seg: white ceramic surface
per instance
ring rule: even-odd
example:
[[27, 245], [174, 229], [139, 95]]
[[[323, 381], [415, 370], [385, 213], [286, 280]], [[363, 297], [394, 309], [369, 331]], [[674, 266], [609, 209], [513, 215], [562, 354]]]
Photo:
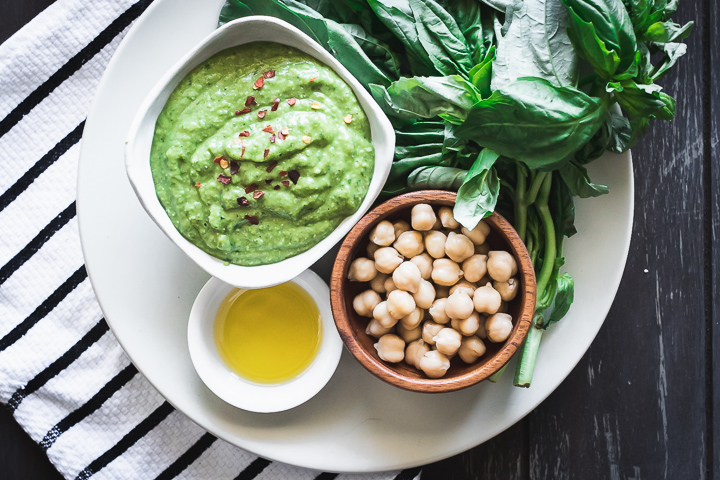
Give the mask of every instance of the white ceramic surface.
[[222, 359], [217, 350], [214, 333], [215, 318], [221, 303], [235, 287], [213, 277], [207, 282], [198, 295], [191, 310], [188, 325], [188, 348], [194, 367], [206, 386], [227, 403], [247, 411], [263, 413], [279, 412], [291, 409], [307, 401], [318, 393], [329, 381], [336, 369], [343, 349], [343, 344], [334, 323], [330, 306], [329, 288], [325, 282], [311, 270], [307, 270], [291, 281], [309, 293], [319, 308], [321, 320], [321, 344], [316, 356], [309, 367], [298, 376], [288, 381], [276, 384], [259, 384], [245, 380], [232, 371]]
[[[567, 269], [576, 280], [576, 299], [567, 316], [544, 335], [531, 388], [522, 389], [511, 386], [515, 360], [497, 385], [485, 382], [462, 391], [435, 395], [417, 394], [392, 387], [369, 374], [345, 350], [335, 375], [320, 393], [296, 409], [274, 414], [248, 413], [226, 404], [206, 388], [192, 366], [187, 345], [187, 319], [194, 299], [209, 277], [158, 229], [139, 205], [124, 171], [123, 148], [124, 136], [140, 103], [168, 68], [215, 28], [222, 0], [156, 0], [130, 31], [109, 65], [86, 123], [81, 151], [77, 205], [82, 243], [90, 278], [112, 331], [143, 374], [176, 408], [220, 438], [270, 459], [321, 470], [352, 472], [387, 470], [429, 463], [456, 454], [487, 440], [513, 425], [546, 398], [564, 379], [586, 351], [604, 321], [619, 284], [629, 246], [633, 207], [633, 185], [630, 155], [608, 156], [589, 165], [593, 180], [611, 186], [610, 195], [576, 202], [578, 234], [566, 242]], [[325, 271], [333, 258], [326, 258]]]
[[[195, 46], [182, 56], [162, 77], [145, 97], [129, 129], [125, 149], [126, 166], [129, 179], [141, 203], [149, 215], [170, 239], [206, 272], [234, 286], [249, 288], [257, 288], [280, 284], [295, 277], [308, 268], [345, 236], [369, 208], [380, 192], [389, 174], [395, 143], [395, 134], [390, 122], [369, 93], [338, 61], [312, 39], [288, 23], [272, 17], [254, 16], [235, 20], [216, 30], [212, 31]], [[274, 42], [291, 46], [309, 54], [330, 67], [351, 87], [369, 120], [375, 153], [375, 162], [373, 174], [366, 197], [357, 211], [341, 223], [333, 232], [307, 251], [279, 262], [267, 265], [248, 267], [236, 265], [225, 265], [223, 261], [208, 254], [187, 240], [174, 226], [157, 198], [149, 162], [152, 140], [157, 118], [171, 93], [180, 81], [194, 68], [210, 57], [227, 48], [257, 41]]]

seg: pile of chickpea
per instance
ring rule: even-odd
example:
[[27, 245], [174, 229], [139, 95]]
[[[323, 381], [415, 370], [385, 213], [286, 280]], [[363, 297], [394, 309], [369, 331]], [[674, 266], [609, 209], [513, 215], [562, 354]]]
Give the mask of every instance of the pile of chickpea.
[[422, 371], [430, 378], [439, 378], [445, 375], [450, 366], [450, 361], [456, 354], [464, 363], [473, 364], [487, 351], [484, 341], [505, 342], [513, 328], [512, 317], [507, 313], [507, 303], [514, 299], [518, 290], [517, 265], [513, 256], [505, 251], [491, 251], [485, 241], [491, 229], [483, 220], [470, 232], [454, 219], [451, 207], [441, 206], [437, 212], [429, 204], [419, 204], [412, 207], [410, 224], [404, 220], [379, 222], [370, 233], [366, 257], [356, 258], [349, 267], [348, 280], [358, 282], [369, 282], [370, 288], [357, 295], [352, 302], [357, 315], [370, 318], [365, 333], [379, 340], [374, 346], [381, 360], [394, 363], [403, 361]]

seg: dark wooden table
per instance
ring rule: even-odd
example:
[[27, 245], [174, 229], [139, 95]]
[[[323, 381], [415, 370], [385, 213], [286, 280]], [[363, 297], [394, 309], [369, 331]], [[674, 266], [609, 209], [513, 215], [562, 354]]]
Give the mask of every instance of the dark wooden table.
[[[620, 288], [606, 321], [594, 343], [571, 374], [549, 398], [522, 421], [490, 441], [464, 453], [426, 467], [424, 479], [477, 479], [720, 479], [720, 407], [720, 371], [720, 156], [718, 152], [720, 121], [720, 40], [720, 12], [713, 0], [683, 0], [675, 18], [680, 23], [695, 19], [695, 31], [687, 41], [689, 53], [661, 83], [678, 101], [677, 119], [670, 123], [657, 121], [639, 146], [633, 150], [636, 196], [634, 228], [629, 256]], [[0, 408], [0, 479], [61, 479], [42, 452], [17, 425], [10, 414]], [[52, 2], [52, 0], [7, 0], [0, 2], [0, 43]]]

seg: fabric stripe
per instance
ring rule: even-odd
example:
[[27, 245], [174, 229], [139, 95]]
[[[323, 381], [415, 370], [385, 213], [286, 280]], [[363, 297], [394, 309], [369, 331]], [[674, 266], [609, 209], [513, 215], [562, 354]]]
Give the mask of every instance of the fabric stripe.
[[332, 480], [339, 476], [335, 473], [323, 472], [324, 473], [320, 473], [316, 478], [315, 476], [315, 480]]
[[59, 142], [46, 154], [37, 162], [9, 188], [0, 196], [0, 212], [4, 209], [24, 191], [29, 187], [40, 174], [65, 153], [80, 140], [85, 123], [84, 121], [79, 124], [64, 138]]
[[62, 434], [83, 420], [101, 407], [103, 403], [111, 397], [134, 377], [138, 372], [136, 368], [133, 364], [129, 364], [99, 390], [92, 398], [79, 408], [72, 412], [47, 432], [40, 443], [40, 447], [44, 450], [48, 450]]
[[24, 335], [49, 312], [53, 309], [72, 291], [83, 281], [87, 278], [87, 272], [84, 265], [77, 270], [57, 289], [21, 323], [14, 328], [5, 336], [0, 341], [0, 353], [14, 343]]
[[239, 474], [234, 480], [251, 480], [258, 476], [271, 462], [263, 458], [258, 457]]
[[171, 465], [156, 478], [156, 480], [169, 480], [174, 478], [184, 471], [187, 467], [201, 456], [217, 439], [216, 437], [209, 433], [205, 433], [193, 446], [184, 453]]
[[93, 461], [78, 474], [75, 480], [86, 480], [106, 466], [123, 453], [140, 439], [156, 427], [169, 415], [174, 411], [173, 407], [167, 402], [163, 402], [160, 406], [141, 422], [137, 425], [116, 444], [99, 457]]
[[76, 202], [72, 202], [66, 209], [59, 214], [49, 223], [19, 252], [6, 264], [0, 270], [0, 286], [19, 268], [43, 246], [53, 235], [70, 221], [76, 214]]
[[110, 42], [144, 11], [152, 0], [141, 0], [123, 13], [85, 47], [60, 68], [44, 83], [29, 95], [0, 122], [0, 136], [5, 134], [36, 106], [52, 91], [60, 85]]
[[407, 469], [403, 470], [396, 476], [394, 480], [412, 480], [420, 474], [421, 467], [414, 467], [416, 468]]
[[35, 392], [74, 361], [92, 345], [100, 339], [104, 334], [108, 332], [109, 328], [104, 319], [102, 319], [91, 329], [74, 345], [44, 370], [37, 375], [23, 387], [19, 389], [13, 394], [8, 403], [8, 407], [13, 411], [17, 408], [25, 397]]

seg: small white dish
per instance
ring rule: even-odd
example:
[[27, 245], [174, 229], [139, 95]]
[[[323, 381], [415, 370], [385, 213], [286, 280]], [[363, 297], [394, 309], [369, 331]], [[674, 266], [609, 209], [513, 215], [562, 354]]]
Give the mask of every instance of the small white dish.
[[222, 359], [217, 349], [214, 333], [215, 316], [221, 303], [235, 287], [213, 277], [207, 282], [198, 295], [191, 310], [188, 326], [188, 344], [191, 360], [198, 374], [207, 387], [220, 398], [229, 404], [244, 410], [261, 413], [281, 412], [295, 407], [307, 401], [317, 394], [327, 383], [335, 372], [340, 359], [343, 345], [332, 317], [328, 287], [322, 279], [309, 269], [291, 281], [309, 293], [319, 308], [322, 333], [321, 343], [315, 358], [305, 371], [290, 380], [275, 384], [258, 384], [245, 379], [234, 373]]
[[[258, 288], [280, 284], [292, 279], [307, 269], [344, 237], [368, 210], [379, 194], [388, 176], [392, 162], [395, 143], [395, 134], [390, 122], [369, 93], [335, 58], [308, 36], [288, 23], [272, 17], [254, 16], [235, 20], [214, 31], [183, 57], [163, 76], [146, 97], [133, 120], [127, 136], [125, 151], [126, 170], [131, 184], [141, 204], [152, 219], [175, 244], [207, 273], [237, 287]], [[174, 226], [157, 198], [149, 161], [152, 142], [156, 121], [169, 96], [180, 81], [195, 67], [213, 55], [228, 48], [256, 41], [274, 42], [294, 47], [314, 57], [331, 68], [351, 87], [370, 122], [372, 140], [375, 150], [375, 162], [373, 175], [366, 197], [358, 210], [351, 216], [346, 218], [333, 232], [307, 251], [277, 263], [250, 267], [235, 265], [225, 265], [223, 261], [210, 255], [187, 240]]]

